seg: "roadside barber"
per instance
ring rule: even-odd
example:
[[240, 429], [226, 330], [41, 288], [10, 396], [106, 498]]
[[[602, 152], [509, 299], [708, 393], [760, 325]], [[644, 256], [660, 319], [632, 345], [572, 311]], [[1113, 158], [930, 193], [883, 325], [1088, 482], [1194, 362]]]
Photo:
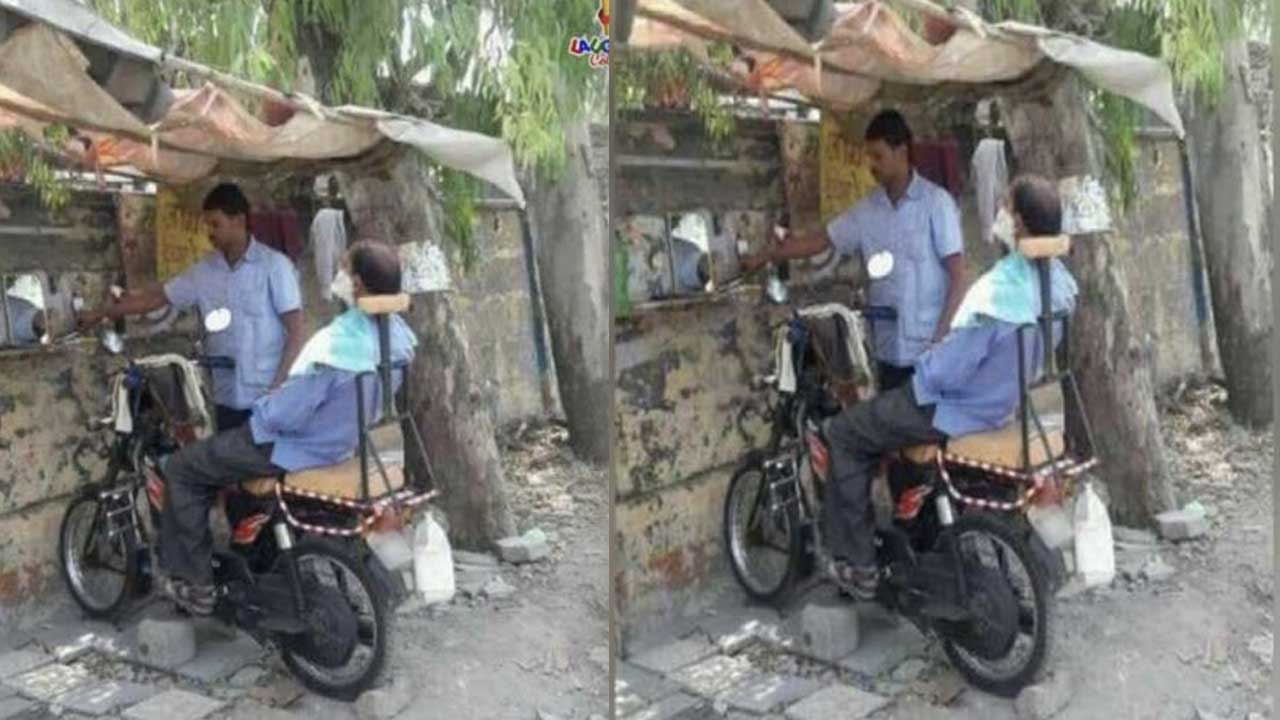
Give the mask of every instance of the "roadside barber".
[[214, 250], [169, 282], [131, 291], [100, 310], [82, 315], [81, 327], [91, 327], [104, 320], [151, 312], [170, 304], [179, 311], [195, 308], [203, 318], [215, 310], [229, 310], [232, 324], [225, 330], [207, 335], [206, 352], [211, 356], [232, 358], [234, 368], [212, 368], [217, 428], [221, 432], [242, 426], [248, 419], [255, 400], [283, 383], [304, 342], [301, 294], [297, 276], [288, 257], [254, 239], [248, 231], [249, 202], [238, 186], [224, 182], [210, 191], [203, 201], [203, 215]]
[[956, 203], [947, 191], [922, 176], [912, 166], [909, 155], [913, 134], [900, 113], [887, 109], [874, 117], [864, 133], [873, 175], [880, 187], [822, 228], [792, 233], [757, 256], [743, 258], [741, 265], [748, 272], [768, 262], [808, 258], [833, 248], [843, 255], [861, 254], [864, 264], [888, 253], [892, 258], [892, 269], [887, 276], [870, 279], [869, 305], [894, 308], [896, 320], [876, 320], [874, 330], [875, 353], [882, 391], [895, 389], [910, 382], [916, 360], [931, 346], [943, 340], [964, 294], [966, 283], [960, 215]]

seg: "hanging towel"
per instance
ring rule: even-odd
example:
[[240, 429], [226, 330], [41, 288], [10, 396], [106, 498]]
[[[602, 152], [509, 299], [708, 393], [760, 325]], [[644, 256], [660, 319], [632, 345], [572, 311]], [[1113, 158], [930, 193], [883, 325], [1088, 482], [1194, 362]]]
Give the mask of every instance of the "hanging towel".
[[981, 240], [991, 243], [998, 242], [991, 231], [1001, 200], [1009, 181], [1005, 150], [1005, 141], [988, 137], [979, 142], [971, 161], [971, 166], [975, 192]]
[[[953, 329], [979, 325], [988, 318], [1018, 325], [1032, 324], [1036, 321], [1040, 313], [1039, 277], [1031, 262], [1020, 253], [1011, 251], [973, 284], [967, 292], [952, 322]], [[1073, 310], [1078, 289], [1074, 279], [1059, 260], [1055, 258], [1050, 261], [1050, 282], [1051, 304], [1055, 312]]]
[[330, 285], [336, 274], [342, 255], [346, 252], [347, 240], [343, 211], [336, 208], [323, 208], [317, 212], [311, 226], [310, 232], [315, 261], [315, 265], [323, 299], [331, 300]]
[[[306, 343], [289, 372], [291, 377], [310, 373], [318, 365], [354, 373], [370, 372], [377, 367], [379, 356], [379, 350], [376, 327], [370, 317], [358, 309], [353, 308], [340, 315], [319, 331]], [[389, 328], [391, 361], [395, 363], [409, 359], [417, 342], [404, 320], [398, 315], [391, 315]]]

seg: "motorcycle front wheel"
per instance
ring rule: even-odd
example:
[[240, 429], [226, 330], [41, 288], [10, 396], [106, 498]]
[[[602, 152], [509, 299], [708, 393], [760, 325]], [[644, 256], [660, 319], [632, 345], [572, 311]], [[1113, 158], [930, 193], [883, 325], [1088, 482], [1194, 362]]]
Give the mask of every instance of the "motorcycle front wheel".
[[88, 616], [95, 619], [113, 619], [133, 594], [139, 579], [139, 560], [129, 533], [124, 532], [111, 537], [107, 531], [107, 512], [95, 492], [85, 492], [73, 499], [64, 514], [60, 525], [58, 555], [61, 574], [72, 597]]
[[734, 575], [749, 596], [758, 601], [773, 603], [783, 599], [799, 578], [804, 560], [804, 545], [799, 514], [794, 499], [779, 497], [779, 493], [771, 490], [763, 463], [753, 460], [741, 467], [731, 478], [724, 506], [723, 529], [725, 549]]
[[[946, 532], [949, 541], [957, 542], [966, 567], [970, 607], [978, 610], [980, 618], [966, 623], [942, 623], [939, 628], [945, 653], [956, 668], [975, 687], [999, 696], [1012, 697], [1036, 680], [1048, 656], [1051, 636], [1049, 625], [1052, 601], [1048, 571], [1032, 551], [1028, 538], [1031, 530], [1007, 517], [976, 513], [962, 516]], [[1006, 625], [1005, 618], [1012, 620], [1013, 625]]]
[[[293, 550], [304, 590], [313, 601], [309, 605], [309, 616], [303, 619], [314, 629], [306, 635], [280, 638], [283, 660], [304, 685], [318, 693], [338, 700], [353, 701], [375, 683], [386, 662], [388, 652], [390, 611], [384, 593], [365, 565], [350, 549], [328, 539], [309, 537], [299, 541]], [[344, 637], [353, 631], [354, 637]]]

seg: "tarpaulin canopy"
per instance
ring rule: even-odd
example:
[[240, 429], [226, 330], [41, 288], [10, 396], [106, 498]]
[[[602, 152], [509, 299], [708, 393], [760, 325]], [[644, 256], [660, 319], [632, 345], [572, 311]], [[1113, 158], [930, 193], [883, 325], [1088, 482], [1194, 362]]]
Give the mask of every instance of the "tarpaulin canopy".
[[899, 0], [895, 3], [920, 14], [923, 38], [888, 3], [877, 1], [837, 4], [835, 21], [826, 36], [810, 44], [763, 0], [741, 0], [729, 4], [715, 0], [639, 0], [629, 46], [656, 49], [684, 46], [702, 50], [710, 40], [733, 43], [753, 63], [734, 69], [736, 79], [755, 92], [795, 91], [821, 105], [844, 111], [879, 100], [906, 101], [944, 94], [971, 95], [977, 92], [1035, 92], [1074, 70], [1100, 88], [1130, 99], [1151, 110], [1182, 137], [1185, 131], [1175, 103], [1171, 72], [1163, 62], [1138, 53], [1116, 49], [1078, 36], [1015, 22], [990, 24], [965, 9], [946, 10], [926, 0]]
[[[38, 138], [46, 125], [67, 125], [75, 131], [77, 141], [60, 150], [97, 169], [142, 175], [165, 182], [186, 183], [216, 175], [253, 176], [285, 171], [314, 172], [384, 163], [406, 147], [416, 148], [438, 163], [485, 180], [524, 205], [510, 148], [499, 139], [443, 126], [422, 119], [351, 106], [329, 108], [300, 93], [282, 93], [167, 54], [134, 39], [73, 0], [0, 0], [0, 128], [19, 128]], [[180, 72], [203, 83], [192, 89], [172, 89], [162, 79], [163, 72]]]

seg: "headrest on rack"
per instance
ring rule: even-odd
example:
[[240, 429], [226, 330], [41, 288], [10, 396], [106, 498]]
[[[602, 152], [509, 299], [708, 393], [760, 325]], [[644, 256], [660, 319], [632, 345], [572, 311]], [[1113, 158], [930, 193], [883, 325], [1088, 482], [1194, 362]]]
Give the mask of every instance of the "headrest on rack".
[[1026, 258], [1032, 260], [1066, 256], [1070, 253], [1071, 241], [1070, 236], [1064, 234], [1055, 236], [1043, 236], [1025, 237], [1018, 241], [1018, 250]]
[[364, 296], [357, 300], [357, 305], [361, 311], [369, 315], [385, 315], [403, 312], [409, 308], [410, 298], [409, 294], [401, 293], [402, 294], [390, 295]]

